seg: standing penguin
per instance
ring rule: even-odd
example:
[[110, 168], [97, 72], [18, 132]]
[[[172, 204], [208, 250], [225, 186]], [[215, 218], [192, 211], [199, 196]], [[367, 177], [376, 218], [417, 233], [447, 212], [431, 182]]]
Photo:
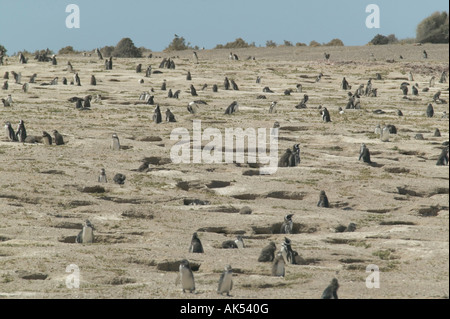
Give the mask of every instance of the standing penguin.
[[162, 121], [162, 117], [159, 104], [157, 104], [155, 110], [154, 109], [153, 121], [157, 124], [161, 123]]
[[64, 145], [65, 143], [63, 137], [57, 130], [53, 130], [55, 145]]
[[219, 281], [218, 288], [217, 292], [222, 295], [224, 293], [226, 293], [228, 297], [229, 296], [233, 286], [232, 276], [233, 274], [231, 265], [227, 265], [224, 271], [221, 275]]
[[359, 160], [363, 159], [364, 162], [370, 164], [371, 162], [369, 149], [367, 147], [363, 142], [361, 145], [360, 151]]
[[434, 110], [432, 104], [429, 104], [427, 108], [426, 113], [427, 117], [430, 118], [434, 116]]
[[331, 122], [330, 116], [329, 112], [326, 107], [324, 107], [321, 112], [322, 116], [322, 120], [325, 122]]
[[293, 229], [293, 225], [292, 216], [295, 214], [289, 214], [284, 217], [284, 221], [281, 226], [280, 229], [280, 233], [283, 234], [291, 234]]
[[285, 237], [284, 241], [280, 250], [286, 264], [287, 263], [296, 264], [295, 255], [294, 257], [294, 252], [292, 249], [291, 245], [291, 241], [289, 238]]
[[190, 87], [190, 91], [192, 96], [198, 96], [198, 95], [194, 86], [192, 84]]
[[318, 207], [322, 207], [329, 208], [329, 202], [326, 194], [324, 190], [323, 190], [321, 191], [320, 192], [320, 196], [319, 201], [317, 205]]
[[230, 83], [228, 78], [226, 77], [225, 76], [224, 83], [224, 88], [225, 90], [229, 90], [230, 86]]
[[280, 277], [284, 277], [285, 275], [285, 262], [283, 256], [281, 252], [278, 252], [273, 263], [272, 268], [272, 273], [271, 271], [272, 276]]
[[6, 122], [5, 124], [6, 134], [7, 138], [8, 136], [9, 141], [13, 142], [17, 142], [17, 137], [14, 131], [10, 122]]
[[338, 299], [337, 292], [339, 285], [338, 280], [335, 278], [333, 278], [329, 286], [324, 290], [322, 294], [321, 299]]
[[193, 51], [193, 57], [196, 64], [198, 64], [198, 56], [196, 52], [197, 51]]
[[113, 133], [112, 136], [112, 140], [111, 149], [114, 150], [120, 150], [120, 142], [118, 137], [116, 133]]
[[43, 136], [43, 141], [44, 145], [52, 145], [52, 138], [50, 134], [45, 131], [43, 131], [42, 138]]
[[98, 182], [101, 183], [107, 183], [107, 178], [106, 173], [104, 168], [102, 168], [100, 172], [100, 174], [98, 178]]
[[184, 259], [183, 259], [180, 264], [179, 269], [180, 276], [183, 293], [187, 290], [192, 294], [195, 290], [195, 285], [194, 276], [192, 271], [188, 260]]
[[91, 76], [90, 85], [95, 86], [96, 86], [97, 82], [95, 76], [93, 75]]
[[27, 138], [27, 133], [25, 128], [24, 121], [22, 120], [20, 120], [18, 126], [18, 128], [16, 133], [16, 137], [19, 142], [25, 142], [26, 136]]
[[203, 247], [201, 242], [196, 232], [194, 232], [192, 238], [191, 243], [189, 248], [189, 252], [192, 253], [204, 253]]
[[276, 114], [276, 110], [275, 110], [277, 103], [277, 101], [273, 101], [271, 104], [270, 108], [269, 109], [269, 113], [273, 113], [275, 112]]
[[74, 82], [77, 86], [81, 86], [81, 83], [78, 73], [75, 73], [74, 78]]
[[80, 232], [76, 238], [76, 243], [83, 243], [81, 244], [93, 243], [94, 241], [94, 236], [93, 232], [94, 228], [90, 221], [88, 220], [86, 220], [81, 232]]

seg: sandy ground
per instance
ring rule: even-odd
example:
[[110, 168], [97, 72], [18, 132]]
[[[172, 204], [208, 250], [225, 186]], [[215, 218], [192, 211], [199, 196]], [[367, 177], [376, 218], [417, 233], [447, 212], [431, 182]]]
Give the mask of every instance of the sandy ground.
[[[35, 72], [38, 76], [26, 94], [11, 78], [9, 90], [0, 92], [2, 97], [12, 94], [13, 107], [0, 107], [1, 122], [10, 121], [15, 129], [20, 119], [24, 120], [29, 136], [56, 129], [64, 136], [66, 146], [8, 142], [4, 134], [0, 140], [0, 298], [250, 298], [319, 298], [333, 277], [339, 278], [339, 298], [449, 298], [449, 168], [435, 165], [443, 143], [449, 139], [449, 121], [441, 118], [449, 105], [432, 103], [432, 96], [441, 89], [441, 98], [448, 101], [448, 83], [438, 83], [441, 72], [448, 69], [448, 45], [398, 46], [328, 48], [261, 48], [233, 50], [240, 58], [239, 62], [228, 60], [229, 50], [198, 51], [199, 63], [194, 64], [191, 51], [170, 54], [154, 52], [153, 58], [115, 59], [113, 70], [107, 71], [96, 56], [58, 56], [58, 66], [31, 61], [21, 66], [13, 56], [0, 69], [0, 76], [7, 71], [22, 72], [22, 84]], [[275, 120], [280, 122], [279, 154], [296, 143], [301, 144], [301, 164], [297, 167], [280, 169], [273, 175], [249, 175], [248, 171], [258, 171], [245, 164], [174, 164], [166, 161], [175, 142], [170, 140], [172, 129], [182, 127], [192, 130], [193, 119], [201, 119], [203, 128], [271, 128]], [[271, 277], [271, 263], [256, 262], [261, 249], [274, 240], [279, 251], [285, 235], [272, 233], [272, 226], [281, 223], [287, 213], [292, 213], [297, 233], [288, 235], [294, 248], [306, 261], [306, 265], [287, 265], [285, 278]], [[347, 92], [339, 88], [344, 75], [352, 87], [352, 92], [380, 72], [383, 80], [372, 80], [379, 97], [361, 97], [361, 110], [347, 110], [339, 115], [338, 108], [347, 106]], [[194, 272], [197, 289], [195, 294], [183, 294], [176, 282], [179, 261], [185, 257], [199, 269]], [[164, 114], [168, 106], [176, 116], [177, 123], [153, 124], [153, 106], [141, 104], [138, 95], [151, 89]], [[219, 276], [226, 264], [231, 264], [234, 270], [232, 297], [219, 296], [216, 292]], [[74, 244], [74, 238], [87, 218], [95, 227], [96, 242], [90, 245]], [[74, 96], [82, 97], [102, 95], [102, 102], [92, 102], [92, 111], [79, 111], [67, 100]], [[404, 100], [399, 84], [407, 79], [410, 70], [419, 86], [419, 95]], [[380, 270], [380, 289], [366, 288], [366, 266], [376, 264]], [[374, 133], [376, 124], [394, 124], [399, 132], [383, 143]], [[80, 288], [68, 290], [66, 266], [76, 264], [80, 271]], [[246, 249], [221, 249], [222, 241], [235, 238], [239, 233], [243, 236]], [[370, 166], [358, 160], [360, 143], [366, 143], [377, 166]], [[188, 252], [191, 236], [197, 230], [206, 253], [194, 254]], [[82, 86], [61, 85], [62, 76], [72, 80], [73, 74], [67, 71], [67, 60], [80, 75]], [[189, 114], [185, 106], [196, 98], [207, 101], [196, 116]], [[134, 71], [138, 62], [164, 73], [147, 77]], [[159, 165], [150, 164], [150, 172], [134, 172], [147, 157], [160, 158]], [[326, 190], [332, 208], [316, 207], [320, 190]], [[158, 69], [162, 57], [173, 57], [176, 64], [176, 70]], [[168, 89], [181, 90], [180, 99], [171, 99], [160, 88], [165, 78]], [[235, 99], [241, 106], [236, 115], [224, 116], [225, 108]], [[322, 123], [318, 105], [328, 107], [332, 123]], [[222, 89], [225, 76], [236, 81], [240, 91]], [[120, 151], [110, 150], [112, 132], [118, 134], [122, 147]], [[356, 232], [336, 233], [335, 226], [357, 224]], [[183, 199], [198, 199], [211, 202], [205, 206], [186, 206]], [[106, 168], [108, 184], [96, 183], [100, 168]], [[304, 94], [310, 95], [306, 109], [294, 109]], [[117, 172], [126, 175], [125, 185], [114, 184], [113, 177]], [[85, 193], [86, 186], [103, 186], [105, 193]], [[428, 119], [424, 113], [429, 102], [434, 104], [435, 116]], [[427, 92], [421, 92], [434, 74], [437, 83]], [[229, 186], [211, 189], [211, 181], [229, 182]], [[277, 114], [268, 114], [271, 101], [278, 101]], [[57, 76], [61, 82], [55, 86], [41, 86]], [[238, 214], [244, 205], [252, 208], [252, 215]], [[197, 88], [198, 98], [189, 94], [190, 83]], [[92, 74], [97, 77], [97, 86], [88, 85]], [[332, 54], [328, 63], [322, 58], [325, 51]], [[427, 49], [429, 60], [422, 59], [422, 49]], [[186, 71], [191, 71], [193, 81], [186, 81]], [[212, 93], [212, 84], [219, 85], [219, 93]], [[303, 93], [294, 92], [299, 83], [303, 85]], [[287, 88], [295, 90], [289, 97], [283, 94]], [[436, 127], [441, 131], [442, 137], [433, 137]], [[315, 77], [323, 72], [322, 80], [315, 84]], [[266, 94], [267, 100], [255, 99], [259, 94]], [[424, 140], [415, 140], [416, 133], [423, 134]], [[267, 85], [274, 93], [262, 93]], [[373, 114], [376, 109], [384, 110], [385, 114]], [[397, 109], [402, 110], [404, 117], [396, 116]], [[261, 84], [255, 83], [258, 75], [262, 77]]]

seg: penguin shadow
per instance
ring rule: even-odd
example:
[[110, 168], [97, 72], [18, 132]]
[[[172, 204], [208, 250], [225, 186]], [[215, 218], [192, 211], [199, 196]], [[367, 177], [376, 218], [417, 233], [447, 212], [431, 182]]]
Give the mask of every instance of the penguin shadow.
[[385, 166], [384, 164], [380, 164], [376, 162], [373, 162], [373, 161], [369, 163], [366, 163], [367, 165], [375, 168], [380, 168]]

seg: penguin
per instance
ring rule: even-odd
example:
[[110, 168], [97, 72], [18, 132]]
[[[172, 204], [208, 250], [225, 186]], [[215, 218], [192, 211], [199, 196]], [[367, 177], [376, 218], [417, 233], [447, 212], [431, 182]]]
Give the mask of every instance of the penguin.
[[44, 145], [52, 145], [52, 138], [50, 134], [45, 131], [43, 131], [42, 138], [43, 136], [43, 141]]
[[191, 84], [190, 89], [191, 95], [194, 96], [198, 96], [198, 95], [194, 86]]
[[289, 147], [285, 152], [280, 159], [278, 163], [278, 167], [290, 167], [291, 163], [292, 151]]
[[169, 98], [173, 98], [173, 93], [171, 89], [169, 89], [168, 94], [167, 98], [168, 97]]
[[242, 237], [243, 236], [237, 236], [237, 239], [235, 240], [228, 240], [223, 242], [222, 244], [222, 248], [227, 249], [240, 249], [244, 248], [244, 243]]
[[107, 178], [106, 173], [104, 168], [103, 167], [100, 171], [100, 174], [98, 178], [98, 182], [101, 183], [107, 183]]
[[238, 235], [236, 241], [235, 239], [235, 243], [238, 249], [242, 249], [246, 247], [245, 246], [242, 236]]
[[187, 289], [192, 294], [195, 290], [195, 285], [194, 276], [192, 271], [188, 260], [184, 259], [183, 259], [180, 264], [179, 268], [180, 278], [183, 292], [184, 294]]
[[227, 77], [225, 77], [224, 82], [224, 88], [225, 90], [229, 90], [230, 86], [230, 83]]
[[289, 238], [285, 237], [284, 242], [280, 245], [282, 246], [280, 250], [286, 264], [288, 263], [295, 264], [296, 264], [295, 255], [294, 257], [294, 252], [292, 249], [291, 245], [291, 241]]
[[436, 165], [439, 166], [445, 166], [449, 165], [449, 146], [447, 145], [442, 151], [437, 161]]
[[64, 141], [63, 137], [57, 130], [53, 130], [54, 139], [55, 143], [55, 145], [63, 145], [65, 144]]
[[239, 106], [237, 102], [235, 101], [233, 101], [227, 108], [224, 114], [228, 114], [230, 115], [234, 113], [238, 110], [238, 106]]
[[441, 133], [439, 129], [437, 128], [436, 128], [434, 133], [434, 137], [441, 137]]
[[157, 124], [161, 123], [162, 121], [162, 117], [159, 104], [157, 104], [155, 110], [154, 109], [153, 121]]
[[8, 86], [8, 81], [5, 81], [2, 87], [2, 90], [8, 90], [9, 84]]
[[192, 79], [192, 77], [190, 71], [188, 71], [186, 78], [187, 81], [191, 81]]
[[122, 174], [118, 173], [114, 176], [113, 180], [116, 184], [123, 185], [125, 182], [126, 176]]
[[77, 86], [81, 86], [81, 83], [78, 73], [75, 73], [74, 78], [74, 82]]
[[22, 91], [25, 93], [27, 93], [29, 89], [29, 84], [28, 83], [24, 83], [22, 87]]
[[90, 95], [86, 96], [84, 99], [84, 103], [83, 108], [86, 109], [90, 109], [91, 105], [90, 100], [91, 102], [92, 96]]
[[434, 115], [434, 110], [432, 104], [429, 104], [426, 111], [426, 114], [428, 118], [432, 118]]
[[285, 275], [285, 262], [283, 256], [281, 252], [278, 252], [276, 256], [272, 265], [272, 273], [271, 271], [272, 276], [280, 277], [284, 277]]
[[2, 102], [4, 107], [7, 107], [11, 106], [9, 102], [10, 101], [5, 100], [7, 99], [2, 98], [1, 100]]
[[166, 85], [167, 87], [166, 82], [166, 80], [164, 80], [161, 87], [161, 90], [164, 91], [166, 90]]
[[141, 73], [142, 71], [142, 64], [138, 64], [136, 67], [136, 73]]
[[25, 142], [27, 135], [26, 129], [23, 120], [20, 120], [18, 126], [17, 132], [15, 133], [16, 135], [16, 139], [20, 142]]
[[95, 86], [97, 85], [97, 83], [96, 79], [94, 75], [91, 76], [90, 85]]
[[399, 116], [403, 116], [403, 114], [401, 110], [399, 108], [397, 111], [397, 115]]
[[224, 271], [221, 275], [219, 279], [218, 288], [217, 292], [219, 293], [217, 294], [223, 295], [223, 293], [226, 293], [228, 297], [229, 296], [233, 286], [232, 275], [233, 277], [232, 269], [231, 265], [226, 265]]
[[370, 164], [371, 162], [369, 149], [367, 147], [363, 142], [361, 145], [359, 159], [357, 160], [361, 160], [361, 158], [362, 158], [364, 162]]
[[177, 90], [173, 95], [173, 98], [178, 99], [181, 92], [181, 90]]
[[329, 112], [326, 107], [324, 107], [321, 112], [322, 114], [322, 120], [325, 122], [331, 122], [330, 116]]
[[337, 292], [339, 285], [338, 280], [335, 278], [333, 278], [329, 286], [324, 290], [322, 294], [321, 299], [338, 299]]
[[166, 113], [166, 122], [176, 122], [176, 121], [174, 114], [169, 110], [171, 109], [167, 108]]
[[271, 241], [267, 246], [262, 249], [260, 254], [258, 258], [258, 262], [271, 262], [274, 260], [275, 256], [276, 246], [275, 242]]
[[191, 242], [189, 249], [189, 252], [192, 253], [204, 253], [203, 247], [201, 242], [196, 232], [194, 232], [192, 237]]
[[93, 230], [95, 229], [94, 227], [89, 220], [86, 220], [81, 232], [77, 235], [76, 239], [76, 243], [87, 244], [93, 243], [94, 241], [94, 235]]
[[295, 214], [289, 214], [284, 217], [284, 221], [281, 226], [280, 229], [280, 233], [283, 234], [292, 234], [293, 226], [292, 216]]
[[218, 88], [217, 84], [214, 84], [212, 88], [212, 90], [215, 94], [216, 93], [218, 92]]
[[412, 87], [412, 93], [414, 96], [418, 96], [419, 94], [419, 92], [416, 86], [414, 84]]
[[14, 142], [18, 142], [17, 137], [14, 131], [10, 122], [6, 122], [5, 124], [6, 134], [7, 138], [8, 136], [9, 141]]
[[193, 57], [196, 64], [200, 63], [198, 61], [198, 56], [196, 52], [197, 51], [193, 51]]
[[326, 193], [323, 189], [321, 192], [320, 190], [320, 195], [319, 200], [317, 206], [318, 207], [330, 208], [329, 203]]
[[427, 54], [426, 50], [423, 50], [423, 58], [426, 59], [428, 58], [428, 54]]
[[274, 110], [276, 114], [276, 110], [275, 110], [277, 103], [277, 101], [273, 101], [271, 104], [270, 108], [269, 109], [269, 113], [274, 113]]
[[233, 90], [237, 90], [235, 91], [239, 90], [238, 86], [232, 78], [231, 83]]
[[302, 84], [298, 84], [296, 85], [297, 93], [302, 93]]
[[113, 133], [112, 136], [112, 140], [111, 149], [114, 150], [120, 150], [120, 144], [119, 139], [116, 133]]
[[198, 105], [194, 102], [190, 102], [187, 107], [188, 110], [190, 114], [196, 114], [198, 111]]

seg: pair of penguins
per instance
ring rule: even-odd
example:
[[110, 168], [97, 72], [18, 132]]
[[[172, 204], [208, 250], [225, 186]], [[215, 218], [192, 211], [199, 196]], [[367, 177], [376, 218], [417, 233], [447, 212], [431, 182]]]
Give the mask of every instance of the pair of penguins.
[[[184, 259], [180, 262], [179, 271], [179, 278], [177, 278], [177, 283], [180, 279], [183, 292], [187, 290], [192, 293], [195, 291], [195, 282], [193, 272], [191, 268], [188, 260]], [[218, 288], [217, 292], [221, 295], [225, 293], [229, 296], [233, 286], [232, 275], [233, 277], [232, 268], [230, 265], [226, 265], [224, 271], [221, 275], [219, 279]], [[189, 253], [204, 253], [203, 247], [199, 238], [196, 232], [192, 236], [191, 244], [189, 248]], [[230, 240], [223, 242], [222, 247], [225, 248], [244, 248], [243, 238], [240, 236], [235, 240]]]
[[[162, 121], [162, 116], [160, 108], [160, 107], [157, 103], [157, 105], [154, 111], [153, 117], [153, 121], [157, 124], [161, 123]], [[176, 122], [176, 119], [174, 115], [170, 110], [171, 109], [167, 108], [166, 113], [166, 121], [169, 122]]]

